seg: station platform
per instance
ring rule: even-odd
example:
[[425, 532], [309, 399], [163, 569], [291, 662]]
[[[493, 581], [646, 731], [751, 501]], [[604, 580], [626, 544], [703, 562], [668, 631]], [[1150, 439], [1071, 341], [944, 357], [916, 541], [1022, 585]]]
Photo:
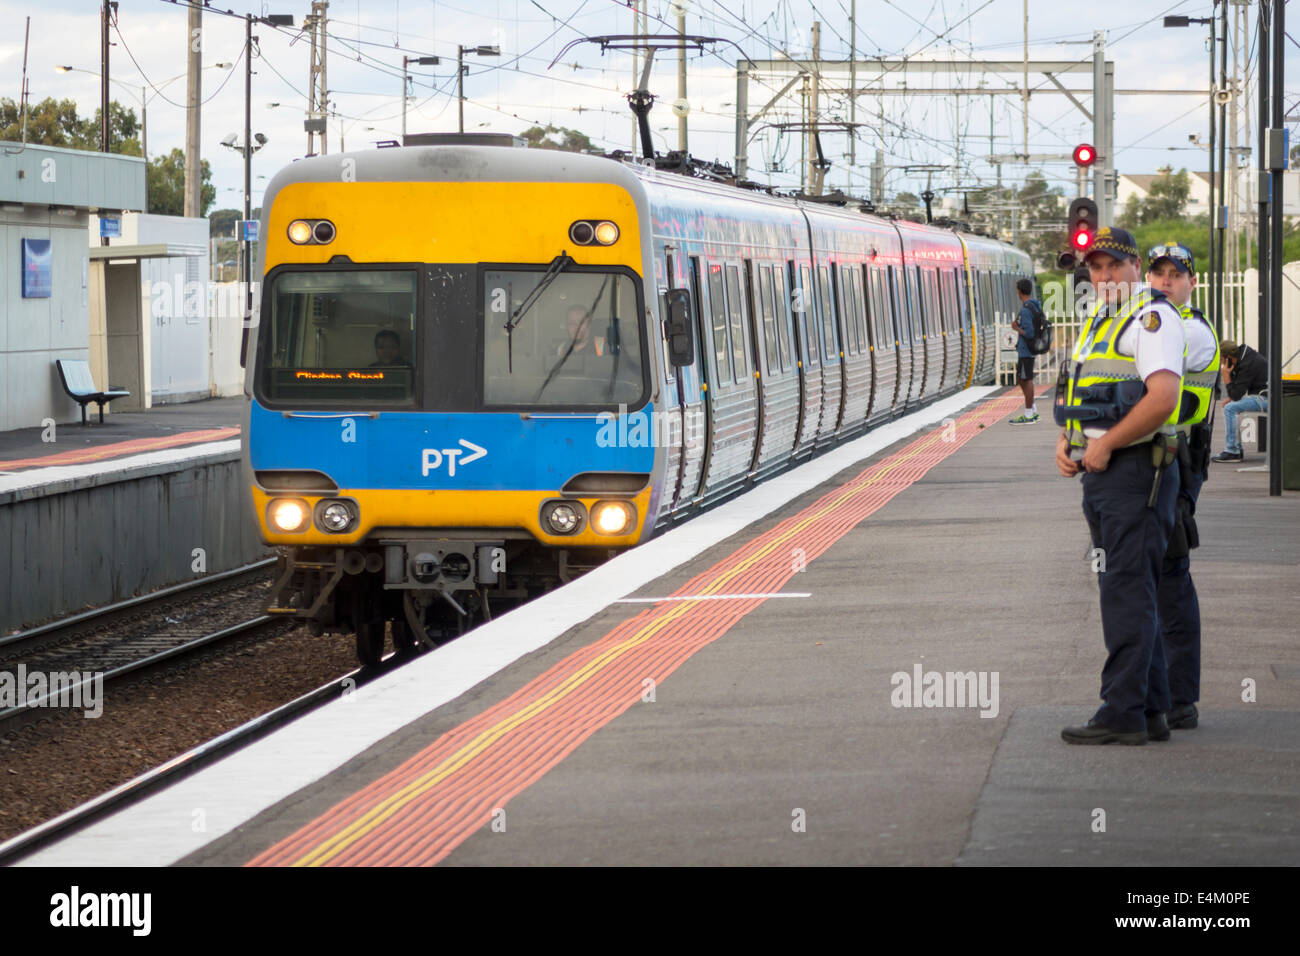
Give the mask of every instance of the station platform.
[[973, 388], [817, 458], [334, 702], [221, 762], [26, 859], [24, 865], [639, 865], [682, 864], [1133, 865], [1294, 865], [1300, 861], [1300, 576], [1300, 493], [1267, 496], [1267, 475], [1216, 464], [1198, 508], [1202, 545], [1192, 556], [1204, 627], [1201, 725], [1142, 747], [1066, 745], [1059, 730], [1092, 716], [1104, 654], [1080, 485], [1055, 471], [1051, 422], [1012, 428], [1019, 392]]
[[238, 438], [245, 400], [239, 396], [180, 404], [156, 406], [143, 411], [109, 412], [101, 425], [92, 410], [89, 424], [71, 423], [59, 424], [51, 431], [41, 427], [0, 432], [0, 478], [46, 468], [107, 463], [146, 453]]

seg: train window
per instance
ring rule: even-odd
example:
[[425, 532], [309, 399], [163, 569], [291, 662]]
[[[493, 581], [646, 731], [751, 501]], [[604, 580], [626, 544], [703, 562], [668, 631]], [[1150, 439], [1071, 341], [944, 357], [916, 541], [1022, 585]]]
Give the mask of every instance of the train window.
[[866, 330], [865, 304], [861, 268], [845, 267], [842, 274], [848, 291], [848, 298], [850, 305], [846, 310], [846, 316], [851, 316], [850, 320], [853, 330], [853, 339], [857, 354], [863, 354], [868, 349], [868, 336]]
[[791, 369], [791, 350], [789, 338], [788, 304], [789, 300], [786, 294], [786, 266], [780, 265], [772, 268], [771, 277], [773, 288], [773, 301], [775, 312], [776, 339], [782, 371]]
[[728, 382], [734, 380], [729, 360], [729, 349], [723, 275], [721, 265], [709, 264], [708, 269], [708, 291], [717, 371], [719, 382]]
[[739, 266], [727, 265], [726, 273], [727, 302], [731, 333], [731, 342], [735, 380], [739, 382], [750, 376], [750, 366], [746, 356], [745, 315], [744, 317]]
[[819, 348], [817, 342], [816, 317], [811, 313], [814, 295], [810, 269], [806, 266], [801, 266], [799, 271], [800, 283], [793, 291], [791, 299], [799, 337], [805, 346], [809, 367], [816, 368], [820, 366]]
[[[546, 270], [484, 270], [483, 402], [490, 406], [639, 406], [645, 390], [636, 280], [627, 274], [591, 270], [573, 271], [571, 267], [543, 284]], [[508, 331], [508, 320], [518, 313], [517, 323]], [[526, 311], [518, 310], [532, 296], [532, 303]]]
[[942, 274], [942, 282], [945, 296], [948, 303], [948, 312], [951, 330], [959, 332], [966, 328], [966, 310], [958, 292], [959, 286], [956, 269]]
[[377, 270], [283, 271], [271, 279], [268, 351], [263, 363], [262, 391], [266, 399], [274, 403], [409, 404], [413, 402], [417, 349], [417, 275], [413, 270]]
[[832, 362], [836, 359], [838, 350], [835, 313], [836, 303], [832, 292], [827, 266], [820, 266], [818, 270], [818, 291], [823, 349], [824, 356]]
[[757, 274], [759, 293], [758, 299], [760, 308], [768, 369], [769, 374], [781, 371], [781, 366], [776, 331], [772, 284], [772, 267], [768, 265], [759, 266]]
[[927, 316], [927, 331], [932, 336], [938, 336], [947, 326], [946, 317], [938, 288], [937, 271], [931, 270], [925, 274], [925, 288], [928, 294], [927, 307], [925, 311]]
[[879, 270], [871, 269], [868, 275], [868, 294], [874, 339], [874, 345], [877, 350], [893, 348], [894, 338], [887, 300], [883, 295], [882, 279]]

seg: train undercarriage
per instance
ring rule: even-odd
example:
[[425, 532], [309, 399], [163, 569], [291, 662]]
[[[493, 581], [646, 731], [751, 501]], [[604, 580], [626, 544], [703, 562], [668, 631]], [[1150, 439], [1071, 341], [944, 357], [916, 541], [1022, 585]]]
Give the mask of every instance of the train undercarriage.
[[305, 619], [314, 634], [355, 634], [358, 660], [369, 667], [381, 661], [388, 640], [399, 656], [412, 656], [456, 638], [469, 629], [573, 579], [609, 559], [617, 550], [544, 548], [531, 539], [465, 539], [415, 535], [380, 539], [351, 547], [280, 548], [269, 613]]

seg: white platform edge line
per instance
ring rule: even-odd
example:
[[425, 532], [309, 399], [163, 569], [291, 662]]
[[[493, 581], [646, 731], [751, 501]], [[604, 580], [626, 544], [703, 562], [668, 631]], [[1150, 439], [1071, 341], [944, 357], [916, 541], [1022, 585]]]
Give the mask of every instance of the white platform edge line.
[[95, 462], [51, 466], [20, 472], [10, 476], [0, 476], [0, 492], [11, 492], [44, 485], [59, 481], [69, 480], [97, 475], [106, 475], [152, 465], [173, 463], [207, 455], [224, 453], [240, 450], [241, 441], [237, 438], [215, 442], [207, 442], [143, 453], [126, 457], [108, 459]]
[[[19, 866], [163, 866], [172, 864], [225, 835], [283, 799], [312, 784], [389, 735], [457, 697], [520, 658], [548, 644], [602, 610], [853, 465], [896, 442], [945, 419], [999, 390], [996, 386], [973, 387], [888, 424], [785, 473], [651, 541], [617, 557], [566, 586], [479, 627], [470, 638], [452, 642], [310, 714], [196, 774], [21, 861]], [[202, 814], [205, 832], [194, 832], [194, 822]]]

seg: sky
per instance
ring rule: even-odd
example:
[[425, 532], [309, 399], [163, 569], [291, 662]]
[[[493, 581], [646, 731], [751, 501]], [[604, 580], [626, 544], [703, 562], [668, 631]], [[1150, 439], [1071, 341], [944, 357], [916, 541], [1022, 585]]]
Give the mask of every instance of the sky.
[[[624, 97], [634, 85], [631, 55], [575, 39], [634, 31], [633, 12], [622, 0], [336, 0], [328, 7], [329, 152], [364, 149], [400, 137], [402, 57], [440, 56], [439, 66], [413, 66], [407, 131], [456, 131], [456, 57], [458, 46], [498, 45], [500, 57], [465, 56], [465, 129], [517, 133], [537, 123], [579, 129], [607, 150], [632, 147], [633, 122]], [[688, 58], [689, 138], [694, 157], [732, 164], [735, 150], [736, 61], [810, 57], [813, 21], [819, 22], [822, 59], [848, 59], [851, 38], [859, 59], [1021, 60], [1025, 50], [1025, 0], [644, 0], [651, 34], [676, 31], [675, 2], [686, 6], [686, 32], [721, 39]], [[1212, 0], [1095, 0], [1085, 5], [1029, 0], [1029, 60], [1091, 61], [1093, 31], [1104, 31], [1117, 89], [1196, 91], [1188, 95], [1116, 94], [1115, 103], [1116, 169], [1121, 173], [1151, 173], [1165, 165], [1206, 170], [1206, 150], [1188, 139], [1208, 140], [1208, 27], [1162, 28], [1164, 15], [1209, 16]], [[997, 173], [988, 155], [1025, 151], [1020, 95], [923, 93], [933, 83], [966, 91], [1019, 87], [1022, 74], [973, 70], [938, 77], [903, 66], [889, 70], [884, 87], [903, 92], [858, 97], [855, 167], [850, 168], [847, 132], [824, 132], [821, 145], [832, 164], [826, 184], [867, 196], [870, 157], [883, 150], [886, 197], [924, 189], [928, 174], [916, 166], [938, 165], [928, 176], [937, 194], [991, 184]], [[263, 2], [231, 8], [222, 0], [203, 17], [202, 155], [211, 164], [219, 209], [242, 204], [242, 158], [220, 141], [244, 128], [244, 13], [293, 15], [293, 29], [257, 24], [251, 99], [252, 131], [267, 136], [267, 145], [253, 156], [253, 204], [275, 171], [305, 154], [310, 41], [302, 29], [310, 2]], [[149, 155], [184, 146], [187, 9], [166, 0], [120, 0], [111, 51], [112, 96], [139, 114], [141, 95], [147, 100]], [[71, 97], [91, 116], [99, 102], [99, 2], [0, 2], [0, 96], [18, 98], [25, 18], [30, 17], [29, 79], [31, 100]], [[1062, 156], [1093, 137], [1091, 122], [1042, 73], [1030, 71], [1028, 153]], [[786, 189], [799, 186], [800, 134], [775, 127], [801, 121], [798, 95], [785, 97], [758, 122], [749, 149], [751, 177]], [[648, 88], [658, 97], [650, 121], [659, 151], [677, 147], [675, 50], [657, 57]], [[1077, 178], [1068, 159], [1002, 167], [1004, 181], [1037, 169], [1071, 196]], [[849, 120], [844, 78], [827, 75], [819, 107], [823, 122]], [[778, 92], [786, 80], [764, 73], [749, 82], [750, 115]], [[1253, 7], [1242, 54], [1246, 86], [1255, 89]], [[1091, 110], [1090, 71], [1060, 77]], [[1300, 48], [1287, 40], [1288, 77], [1295, 75]], [[850, 7], [856, 6], [856, 31], [850, 37]]]

